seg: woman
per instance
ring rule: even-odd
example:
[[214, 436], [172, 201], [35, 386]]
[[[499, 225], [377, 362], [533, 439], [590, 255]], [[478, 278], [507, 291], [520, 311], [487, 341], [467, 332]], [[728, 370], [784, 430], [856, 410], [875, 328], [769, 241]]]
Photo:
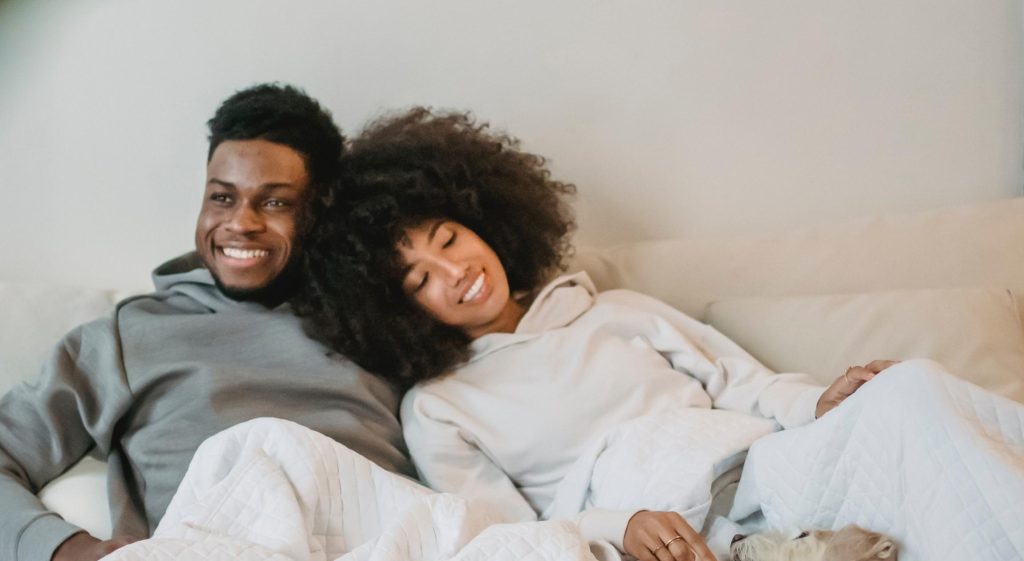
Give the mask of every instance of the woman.
[[[826, 389], [800, 374], [773, 374], [724, 336], [657, 300], [624, 289], [599, 294], [583, 272], [545, 282], [565, 264], [573, 222], [567, 199], [575, 187], [552, 179], [543, 158], [520, 151], [515, 139], [493, 132], [462, 114], [434, 114], [422, 108], [375, 123], [350, 145], [344, 188], [320, 205], [307, 248], [308, 288], [295, 305], [308, 318], [312, 334], [369, 370], [411, 390], [401, 404], [406, 439], [423, 480], [435, 490], [460, 493], [494, 503], [510, 521], [573, 516], [586, 538], [605, 540], [641, 560], [715, 559], [699, 533], [710, 513], [721, 512], [728, 494], [719, 492], [735, 482], [744, 453], [753, 441], [777, 428], [803, 426], [834, 408], [894, 362], [882, 361], [851, 368]], [[649, 466], [642, 461], [652, 448], [667, 452]]]

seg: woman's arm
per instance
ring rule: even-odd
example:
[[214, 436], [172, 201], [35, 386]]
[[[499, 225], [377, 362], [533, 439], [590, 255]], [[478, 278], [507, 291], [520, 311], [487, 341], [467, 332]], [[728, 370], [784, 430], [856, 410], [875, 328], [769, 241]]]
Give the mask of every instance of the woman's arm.
[[661, 301], [632, 291], [616, 290], [600, 294], [602, 300], [626, 306], [651, 317], [643, 323], [644, 335], [651, 345], [669, 361], [674, 368], [697, 379], [711, 398], [715, 407], [773, 419], [786, 428], [807, 424], [814, 419], [818, 402], [825, 390], [808, 375], [791, 373], [777, 374], [765, 367], [738, 345], [713, 328], [690, 317]]
[[[482, 502], [501, 514], [504, 522], [536, 521], [539, 517], [508, 476], [476, 443], [469, 431], [451, 422], [436, 418], [430, 414], [430, 402], [438, 398], [414, 388], [405, 398], [402, 405], [402, 420], [405, 438], [422, 481], [436, 491], [453, 493]], [[632, 553], [624, 544], [628, 536], [627, 529], [637, 510], [625, 511], [591, 508], [572, 516], [571, 520], [579, 527], [582, 536], [587, 540], [601, 540], [609, 542], [618, 549]], [[633, 524], [633, 530], [638, 531], [646, 526]]]
[[403, 399], [401, 415], [405, 439], [422, 481], [436, 491], [456, 494], [482, 502], [501, 514], [505, 522], [537, 521], [537, 515], [509, 477], [476, 445], [468, 431], [450, 422], [432, 417], [425, 409], [424, 402], [431, 398], [414, 389]]

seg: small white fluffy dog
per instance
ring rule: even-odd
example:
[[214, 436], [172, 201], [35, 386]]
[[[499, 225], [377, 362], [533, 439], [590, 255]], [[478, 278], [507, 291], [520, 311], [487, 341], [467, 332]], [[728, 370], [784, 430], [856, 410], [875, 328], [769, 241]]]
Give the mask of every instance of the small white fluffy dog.
[[730, 550], [733, 561], [873, 561], [878, 560], [897, 561], [897, 545], [891, 538], [851, 525], [836, 531], [817, 530], [801, 532], [788, 535], [780, 532], [770, 532], [746, 536], [738, 535], [734, 537]]

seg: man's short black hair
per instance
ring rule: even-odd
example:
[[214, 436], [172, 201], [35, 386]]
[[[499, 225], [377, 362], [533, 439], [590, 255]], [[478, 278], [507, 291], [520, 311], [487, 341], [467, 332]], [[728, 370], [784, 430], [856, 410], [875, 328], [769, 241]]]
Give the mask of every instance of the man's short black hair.
[[337, 176], [338, 162], [343, 149], [344, 139], [329, 111], [300, 89], [289, 85], [273, 83], [264, 83], [238, 91], [223, 102], [209, 121], [209, 141], [208, 162], [221, 142], [228, 140], [248, 140], [261, 139], [290, 147], [304, 157], [311, 183], [318, 190]]

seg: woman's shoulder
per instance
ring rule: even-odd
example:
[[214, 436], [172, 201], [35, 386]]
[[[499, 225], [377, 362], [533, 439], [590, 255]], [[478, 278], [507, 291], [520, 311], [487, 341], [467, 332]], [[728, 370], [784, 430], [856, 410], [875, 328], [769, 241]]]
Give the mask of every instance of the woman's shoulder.
[[430, 403], [444, 400], [446, 382], [445, 377], [441, 377], [417, 383], [404, 394], [400, 406], [400, 417], [403, 424], [428, 416], [426, 412], [432, 409]]
[[680, 311], [664, 301], [641, 292], [624, 288], [615, 288], [598, 292], [595, 298], [596, 305], [615, 307], [659, 315], [672, 314], [686, 315]]

